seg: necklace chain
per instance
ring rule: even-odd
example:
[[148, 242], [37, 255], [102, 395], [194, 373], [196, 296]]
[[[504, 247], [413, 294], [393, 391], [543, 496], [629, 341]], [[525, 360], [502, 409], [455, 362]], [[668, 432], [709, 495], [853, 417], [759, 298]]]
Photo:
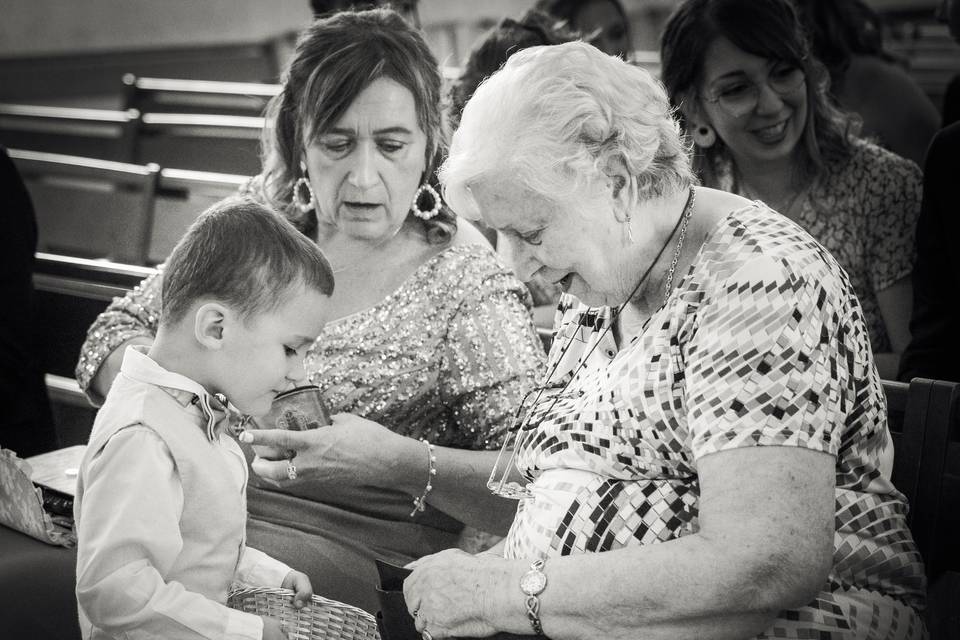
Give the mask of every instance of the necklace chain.
[[696, 194], [695, 190], [691, 189], [690, 196], [682, 214], [683, 218], [679, 231], [677, 245], [666, 277], [664, 297], [664, 303], [665, 305], [672, 291], [673, 280], [683, 245], [688, 224], [693, 212]]

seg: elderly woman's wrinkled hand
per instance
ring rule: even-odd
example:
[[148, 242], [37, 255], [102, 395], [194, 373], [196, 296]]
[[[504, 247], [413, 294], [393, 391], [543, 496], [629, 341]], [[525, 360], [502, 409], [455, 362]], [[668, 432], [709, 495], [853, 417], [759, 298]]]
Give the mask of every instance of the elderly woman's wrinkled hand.
[[414, 617], [417, 630], [426, 638], [469, 637], [487, 637], [503, 628], [496, 622], [514, 605], [523, 608], [522, 595], [519, 589], [519, 580], [523, 570], [522, 563], [486, 554], [472, 555], [456, 549], [449, 549], [422, 558], [407, 565], [413, 572], [404, 580], [403, 591], [410, 614]]
[[384, 465], [393, 458], [397, 447], [402, 446], [407, 439], [397, 435], [375, 422], [350, 414], [337, 414], [332, 417], [332, 424], [307, 431], [293, 431], [273, 429], [244, 431], [239, 437], [242, 443], [289, 451], [293, 454], [284, 459], [273, 460], [257, 456], [252, 463], [252, 470], [262, 478], [282, 486], [286, 486], [307, 481], [333, 485], [342, 484], [367, 484], [376, 486], [383, 478]]

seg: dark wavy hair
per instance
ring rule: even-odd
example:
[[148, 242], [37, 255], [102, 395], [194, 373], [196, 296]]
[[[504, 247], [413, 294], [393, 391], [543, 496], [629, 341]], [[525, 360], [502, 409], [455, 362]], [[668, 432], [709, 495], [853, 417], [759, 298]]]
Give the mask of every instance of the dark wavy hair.
[[519, 20], [505, 18], [483, 35], [481, 40], [472, 48], [459, 78], [451, 86], [448, 97], [450, 126], [455, 130], [464, 107], [481, 82], [501, 68], [510, 56], [518, 51], [535, 46], [559, 44], [579, 39], [580, 35], [567, 27], [556, 17], [536, 9], [527, 11]]
[[[316, 141], [340, 119], [360, 93], [378, 78], [389, 78], [409, 90], [415, 101], [418, 124], [427, 136], [424, 179], [436, 186], [435, 170], [442, 154], [441, 115], [441, 77], [437, 62], [421, 34], [393, 10], [373, 9], [368, 11], [343, 12], [316, 21], [301, 34], [291, 61], [282, 78], [283, 89], [268, 105], [263, 144], [264, 192], [268, 201], [308, 236], [316, 237], [318, 223], [315, 210], [304, 214], [291, 204], [305, 145]], [[423, 232], [428, 241], [435, 244], [447, 243], [456, 232], [456, 216], [444, 205], [436, 216], [429, 220], [408, 216]]]
[[[697, 100], [703, 79], [703, 68], [706, 52], [715, 39], [722, 36], [745, 52], [771, 60], [779, 60], [802, 68], [806, 76], [808, 110], [803, 139], [804, 173], [810, 177], [822, 175], [829, 163], [846, 159], [851, 155], [853, 139], [859, 130], [859, 119], [842, 111], [832, 104], [827, 93], [829, 82], [825, 67], [812, 55], [805, 34], [794, 7], [788, 0], [686, 0], [677, 7], [668, 20], [661, 38], [662, 79], [674, 105], [680, 107], [684, 100]], [[726, 146], [719, 140], [696, 157], [694, 165], [706, 184], [716, 184], [713, 168], [721, 155], [726, 152]], [[685, 127], [689, 128], [681, 109], [680, 116]]]

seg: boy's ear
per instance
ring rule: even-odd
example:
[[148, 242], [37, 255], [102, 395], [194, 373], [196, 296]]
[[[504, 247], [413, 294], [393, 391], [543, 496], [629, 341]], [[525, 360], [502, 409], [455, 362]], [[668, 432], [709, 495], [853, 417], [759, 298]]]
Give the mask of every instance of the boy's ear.
[[228, 318], [228, 309], [219, 302], [206, 302], [199, 306], [195, 313], [195, 321], [194, 325], [195, 337], [200, 344], [207, 348], [217, 350], [222, 349], [224, 336], [224, 328]]

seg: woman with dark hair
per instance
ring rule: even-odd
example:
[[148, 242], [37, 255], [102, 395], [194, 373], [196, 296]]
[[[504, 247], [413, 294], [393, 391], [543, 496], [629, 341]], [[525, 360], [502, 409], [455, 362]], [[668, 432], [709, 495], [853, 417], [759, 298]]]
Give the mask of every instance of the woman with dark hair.
[[[274, 208], [320, 245], [332, 265], [336, 281], [330, 322], [305, 355], [308, 380], [320, 387], [334, 424], [307, 432], [253, 431], [254, 443], [296, 452], [291, 460], [254, 459], [253, 470], [265, 479], [253, 481], [248, 492], [248, 543], [279, 559], [288, 559], [308, 573], [320, 594], [375, 611], [375, 556], [402, 563], [449, 546], [467, 546], [469, 531], [505, 532], [513, 507], [489, 495], [484, 483], [498, 448], [513, 411], [540, 374], [544, 355], [529, 316], [529, 294], [471, 225], [461, 225], [429, 185], [440, 148], [440, 73], [422, 35], [390, 10], [341, 13], [316, 22], [303, 33], [283, 81], [283, 89], [269, 108], [263, 171], [243, 191]], [[148, 279], [130, 295], [116, 300], [91, 328], [77, 368], [78, 380], [94, 402], [100, 400], [116, 374], [116, 359], [124, 344], [150, 343], [156, 330], [162, 275]]]
[[921, 173], [917, 165], [856, 136], [856, 119], [834, 107], [826, 95], [827, 75], [822, 65], [811, 55], [794, 7], [786, 0], [690, 0], [680, 5], [667, 23], [661, 42], [662, 79], [696, 147], [695, 165], [704, 184], [763, 201], [782, 214], [800, 223], [839, 260], [846, 270], [863, 307], [880, 374], [887, 379], [895, 378], [900, 353], [909, 341], [909, 317], [914, 230], [921, 202]]
[[628, 59], [632, 51], [632, 43], [630, 22], [623, 5], [620, 0], [538, 0], [535, 8], [563, 20], [568, 28], [581, 34], [583, 38], [605, 53]]
[[793, 0], [809, 38], [812, 52], [828, 69], [830, 76], [830, 93], [843, 109], [858, 114], [863, 120], [863, 135], [876, 138], [881, 145], [921, 165], [928, 145], [939, 125], [939, 115], [935, 106], [905, 69], [883, 46], [882, 23], [876, 12], [861, 0]]

